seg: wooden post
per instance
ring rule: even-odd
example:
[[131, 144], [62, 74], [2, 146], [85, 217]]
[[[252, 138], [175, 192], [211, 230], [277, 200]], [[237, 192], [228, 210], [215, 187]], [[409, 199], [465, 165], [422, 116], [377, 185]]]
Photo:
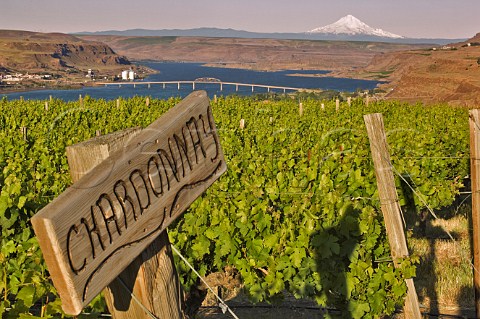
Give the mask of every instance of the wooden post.
[[[152, 319], [131, 296], [130, 291], [152, 313], [158, 318], [183, 318], [184, 301], [183, 295], [174, 263], [167, 232], [163, 231], [161, 235], [114, 280], [104, 291], [105, 300], [112, 317], [116, 319]], [[126, 145], [128, 141], [140, 132], [140, 128], [129, 129], [98, 137], [82, 143], [67, 147], [67, 156], [73, 183], [79, 179], [107, 158], [110, 154]]]
[[[385, 222], [387, 234], [391, 249], [392, 258], [396, 267], [398, 266], [398, 259], [406, 257], [409, 255], [407, 247], [398, 199], [386, 138], [382, 115], [378, 113], [365, 115], [364, 118], [370, 143], [370, 147], [374, 164], [381, 207]], [[406, 319], [420, 319], [421, 315], [419, 307], [418, 299], [414, 284], [413, 279], [406, 279], [407, 289], [407, 296], [405, 302], [404, 311]]]
[[351, 97], [348, 97], [347, 100], [348, 105], [350, 108], [351, 104]]
[[321, 109], [324, 110], [325, 108], [325, 107], [324, 103], [321, 103]]
[[242, 117], [241, 121], [240, 119], [239, 128], [243, 130], [245, 126], [245, 121]]
[[214, 103], [217, 103], [217, 96], [215, 93], [214, 98]]
[[81, 93], [79, 96], [79, 102], [80, 106], [83, 106], [83, 99]]
[[150, 101], [149, 97], [147, 97], [146, 100], [146, 106], [149, 107]]
[[49, 95], [49, 97], [50, 103], [53, 99], [52, 95]]
[[301, 101], [299, 104], [299, 115], [302, 116], [303, 114], [303, 105]]
[[120, 106], [120, 99], [117, 98], [116, 103], [116, 107], [119, 108]]
[[45, 111], [48, 111], [49, 105], [47, 101], [45, 101]]
[[28, 131], [27, 127], [21, 126], [23, 127], [20, 127], [21, 134], [23, 135], [23, 138], [26, 142], [27, 138], [27, 131]]
[[470, 150], [471, 172], [472, 202], [473, 247], [473, 251], [474, 265], [473, 269], [475, 298], [476, 317], [480, 319], [480, 110], [476, 109], [470, 111], [470, 118], [469, 122], [470, 126]]
[[338, 112], [340, 107], [340, 103], [339, 99], [336, 99], [336, 112]]
[[368, 108], [369, 104], [369, 96], [367, 93], [366, 98], [366, 105]]

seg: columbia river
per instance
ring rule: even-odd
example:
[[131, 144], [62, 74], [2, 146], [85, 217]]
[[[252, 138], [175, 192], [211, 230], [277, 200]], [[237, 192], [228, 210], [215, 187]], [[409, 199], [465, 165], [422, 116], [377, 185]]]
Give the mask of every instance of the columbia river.
[[[143, 81], [193, 81], [200, 78], [208, 78], [217, 79], [224, 82], [249, 83], [253, 84], [279, 86], [324, 90], [331, 90], [351, 92], [358, 90], [369, 90], [374, 88], [381, 82], [375, 81], [332, 77], [328, 76], [328, 71], [320, 70], [294, 70], [274, 71], [270, 72], [206, 66], [200, 63], [179, 63], [143, 62], [142, 64], [158, 72], [147, 77]], [[80, 89], [64, 90], [42, 90], [4, 94], [0, 94], [0, 97], [6, 97], [10, 99], [18, 99], [22, 97], [26, 99], [36, 99], [41, 100], [46, 99], [50, 96], [68, 101], [76, 100], [80, 95], [100, 99], [112, 100], [121, 97], [126, 98], [136, 96], [149, 96], [155, 98], [184, 97], [192, 92], [192, 86], [183, 85], [178, 89], [177, 83], [164, 87], [160, 85], [143, 85], [104, 86], [84, 87]], [[234, 94], [243, 95], [249, 95], [268, 92], [266, 88], [256, 88], [253, 93], [251, 87], [239, 87], [237, 92], [235, 86], [223, 86], [223, 90], [220, 90], [220, 84], [212, 82], [212, 83], [197, 84], [195, 90], [206, 90], [209, 96]], [[142, 83], [142, 79], [137, 82]]]

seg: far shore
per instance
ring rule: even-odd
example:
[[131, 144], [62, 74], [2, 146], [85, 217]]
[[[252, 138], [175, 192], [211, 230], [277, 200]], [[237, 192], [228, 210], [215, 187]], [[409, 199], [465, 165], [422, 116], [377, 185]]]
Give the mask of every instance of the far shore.
[[[386, 77], [380, 74], [362, 73], [359, 72], [350, 68], [342, 68], [330, 69], [324, 68], [320, 69], [311, 67], [302, 67], [298, 65], [271, 64], [261, 65], [254, 62], [249, 63], [231, 62], [207, 62], [202, 64], [202, 66], [223, 68], [242, 69], [260, 71], [268, 72], [285, 71], [293, 71], [286, 76], [309, 77], [322, 77], [345, 78], [363, 80], [386, 80]], [[306, 71], [304, 70], [315, 71], [328, 71], [328, 73], [309, 74], [299, 73], [295, 73], [295, 71]]]
[[80, 89], [87, 86], [94, 86], [96, 85], [92, 85], [83, 83], [79, 83], [77, 84], [62, 85], [52, 86], [39, 86], [33, 87], [27, 86], [19, 87], [11, 88], [13, 87], [0, 88], [0, 95], [5, 94], [16, 93], [20, 93], [36, 91], [53, 90], [59, 90]]

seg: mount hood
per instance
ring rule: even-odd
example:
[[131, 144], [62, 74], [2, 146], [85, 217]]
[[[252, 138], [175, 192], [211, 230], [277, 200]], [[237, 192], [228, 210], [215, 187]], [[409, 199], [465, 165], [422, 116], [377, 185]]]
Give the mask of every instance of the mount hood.
[[335, 35], [358, 36], [371, 36], [384, 38], [399, 39], [403, 39], [403, 36], [388, 32], [381, 29], [372, 28], [365, 23], [358, 19], [352, 15], [348, 15], [343, 17], [337, 21], [329, 25], [322, 27], [316, 28], [310, 31], [306, 32], [307, 34], [318, 35], [322, 34], [329, 35]]

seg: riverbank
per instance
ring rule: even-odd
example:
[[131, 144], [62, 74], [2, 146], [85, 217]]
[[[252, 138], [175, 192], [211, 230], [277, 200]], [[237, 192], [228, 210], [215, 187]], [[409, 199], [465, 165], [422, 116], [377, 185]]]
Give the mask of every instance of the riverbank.
[[60, 90], [79, 89], [85, 86], [79, 83], [78, 84], [64, 85], [42, 85], [34, 86], [28, 85], [12, 86], [0, 87], [0, 94], [20, 93], [27, 92], [37, 91], [52, 90]]
[[[99, 85], [98, 82], [121, 83], [120, 77], [117, 75], [112, 73], [109, 77], [105, 77], [102, 79], [87, 79], [77, 76], [69, 76], [55, 80], [38, 80], [34, 81], [28, 80], [16, 82], [13, 84], [0, 84], [0, 95], [4, 94], [51, 90], [78, 90], [87, 87], [94, 87]], [[141, 80], [146, 78], [151, 75], [158, 73], [159, 71], [143, 65], [139, 63], [140, 64], [135, 64], [135, 72], [137, 75], [137, 80]]]

